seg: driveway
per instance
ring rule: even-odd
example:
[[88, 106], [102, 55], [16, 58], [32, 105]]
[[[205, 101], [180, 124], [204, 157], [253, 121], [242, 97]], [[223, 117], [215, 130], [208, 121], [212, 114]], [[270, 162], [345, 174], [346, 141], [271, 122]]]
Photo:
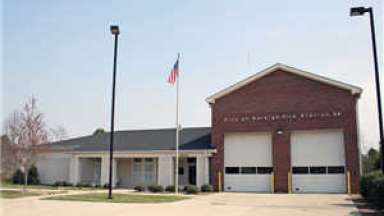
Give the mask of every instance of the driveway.
[[245, 216], [256, 216], [262, 215], [275, 216], [282, 216], [286, 215], [301, 216], [328, 215], [326, 216], [360, 215], [356, 207], [347, 195], [315, 194], [265, 194], [243, 193], [217, 193], [219, 194], [203, 195], [196, 196], [192, 199], [173, 203], [157, 204], [128, 204], [106, 203], [94, 203], [63, 201], [41, 200], [35, 197], [26, 198], [11, 200], [2, 200], [3, 215], [12, 216], [72, 216], [81, 215], [104, 216], [124, 216], [129, 215], [152, 216], [156, 215], [173, 216]]

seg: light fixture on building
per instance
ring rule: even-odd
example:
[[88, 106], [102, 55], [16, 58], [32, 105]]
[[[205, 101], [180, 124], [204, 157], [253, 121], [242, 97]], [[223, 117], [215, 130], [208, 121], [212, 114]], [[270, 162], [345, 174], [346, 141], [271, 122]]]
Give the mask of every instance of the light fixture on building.
[[276, 131], [276, 134], [281, 135], [285, 132], [284, 131], [282, 128], [278, 128]]

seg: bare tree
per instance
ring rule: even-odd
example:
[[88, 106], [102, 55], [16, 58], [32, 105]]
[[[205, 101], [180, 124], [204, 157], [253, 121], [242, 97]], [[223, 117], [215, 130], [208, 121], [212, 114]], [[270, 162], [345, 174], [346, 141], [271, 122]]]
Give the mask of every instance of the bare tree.
[[60, 141], [68, 138], [68, 136], [67, 132], [65, 128], [61, 126], [57, 126], [56, 128], [52, 128], [48, 131], [50, 131], [49, 141], [51, 142], [56, 141]]
[[37, 102], [36, 98], [32, 97], [23, 105], [22, 110], [16, 110], [11, 116], [8, 121], [6, 125], [5, 131], [11, 142], [14, 146], [14, 159], [18, 165], [24, 173], [24, 192], [28, 183], [28, 171], [36, 162], [38, 155], [43, 149], [37, 145], [47, 143], [48, 139], [48, 134], [44, 120], [44, 116], [39, 110], [37, 106]]
[[2, 137], [1, 135], [1, 157], [0, 155], [1, 161], [1, 167], [0, 171], [1, 179], [5, 180], [11, 178], [17, 168], [17, 164], [14, 159], [13, 157], [14, 153], [14, 149], [12, 144], [7, 135], [3, 135]]

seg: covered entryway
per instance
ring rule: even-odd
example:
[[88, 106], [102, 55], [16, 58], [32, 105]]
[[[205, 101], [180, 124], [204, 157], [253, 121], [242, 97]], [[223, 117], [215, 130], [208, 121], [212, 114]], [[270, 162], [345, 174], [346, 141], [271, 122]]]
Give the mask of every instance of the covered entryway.
[[80, 158], [79, 161], [80, 166], [79, 168], [80, 178], [79, 182], [83, 184], [88, 184], [93, 186], [100, 185], [101, 173], [101, 158]]
[[157, 158], [151, 158], [116, 158], [117, 164], [117, 169], [116, 176], [117, 174], [116, 185], [117, 187], [128, 188], [132, 188], [136, 186], [142, 186], [153, 185], [157, 184]]
[[240, 133], [231, 133], [225, 134], [224, 141], [224, 164], [225, 168], [224, 181], [224, 191], [244, 191], [267, 192], [271, 191], [272, 156], [272, 148], [271, 135], [270, 133], [250, 132], [242, 132]]
[[312, 130], [308, 131], [296, 131], [292, 132], [291, 139], [292, 177], [292, 192], [316, 192], [339, 193], [344, 193], [346, 190], [345, 163], [345, 154], [343, 136], [342, 130]]

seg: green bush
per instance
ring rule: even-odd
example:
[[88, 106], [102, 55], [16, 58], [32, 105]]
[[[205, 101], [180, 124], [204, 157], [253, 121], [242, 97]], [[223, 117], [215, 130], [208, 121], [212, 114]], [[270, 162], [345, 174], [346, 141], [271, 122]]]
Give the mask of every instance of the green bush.
[[57, 181], [52, 185], [56, 187], [63, 186], [63, 182], [61, 181]]
[[173, 185], [168, 185], [167, 187], [166, 185], [165, 191], [170, 192], [175, 192], [175, 186]]
[[360, 183], [360, 191], [362, 196], [376, 205], [380, 208], [384, 208], [384, 174], [380, 172], [374, 172], [362, 177]]
[[73, 187], [73, 184], [69, 182], [65, 182], [64, 180], [63, 185], [66, 187]]
[[208, 184], [203, 185], [201, 187], [201, 191], [204, 192], [212, 192], [213, 190], [213, 186]]
[[[40, 183], [39, 178], [37, 167], [33, 166], [28, 170], [28, 184], [35, 185]], [[24, 172], [23, 172], [19, 169], [17, 169], [12, 178], [12, 182], [15, 184], [24, 184]]]
[[39, 178], [39, 176], [38, 171], [36, 166], [32, 166], [28, 171], [28, 184], [30, 184], [35, 185], [40, 183]]
[[24, 173], [19, 169], [17, 169], [12, 178], [12, 183], [15, 184], [24, 184]]
[[159, 185], [150, 185], [147, 187], [148, 191], [155, 193], [162, 192], [164, 191], [164, 190], [163, 186]]
[[193, 185], [188, 185], [184, 187], [184, 190], [186, 194], [197, 194], [198, 192], [199, 191], [197, 186]]
[[104, 189], [108, 189], [109, 187], [109, 183], [105, 183], [103, 186]]
[[145, 191], [145, 187], [140, 185], [137, 186], [136, 187], [135, 185], [134, 190], [138, 192], [142, 192]]

